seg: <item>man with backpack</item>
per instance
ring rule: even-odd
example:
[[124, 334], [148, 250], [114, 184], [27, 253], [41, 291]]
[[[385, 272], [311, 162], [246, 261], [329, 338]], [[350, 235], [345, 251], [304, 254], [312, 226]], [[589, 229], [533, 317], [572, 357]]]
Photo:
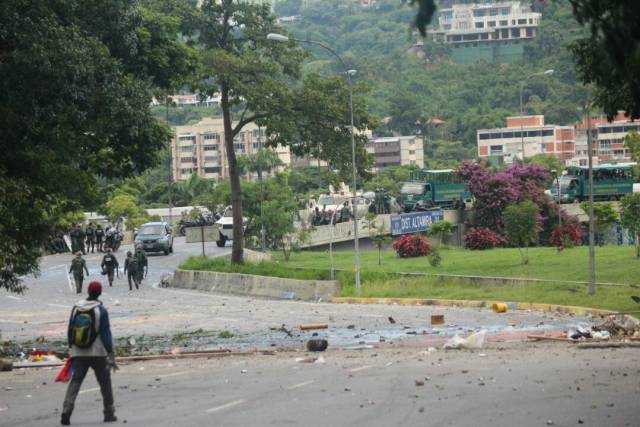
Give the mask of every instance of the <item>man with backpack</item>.
[[110, 288], [113, 284], [114, 276], [114, 272], [119, 268], [119, 264], [115, 256], [111, 253], [111, 249], [107, 247], [106, 253], [103, 257], [101, 264], [103, 270], [103, 274], [107, 274]]
[[117, 422], [115, 411], [110, 370], [118, 370], [113, 353], [112, 338], [107, 310], [98, 299], [102, 291], [102, 285], [96, 281], [89, 283], [87, 299], [79, 302], [73, 307], [70, 318], [68, 330], [68, 342], [72, 359], [72, 376], [65, 396], [61, 418], [61, 425], [69, 425], [76, 399], [83, 381], [89, 369], [93, 369], [100, 387], [103, 400], [103, 406], [104, 422]]
[[132, 291], [132, 280], [135, 285], [136, 289], [139, 289], [138, 276], [138, 268], [137, 259], [133, 255], [131, 251], [127, 251], [126, 257], [124, 265], [124, 274], [126, 274], [130, 291]]
[[74, 280], [76, 285], [76, 293], [78, 294], [82, 293], [82, 288], [84, 276], [85, 271], [88, 277], [89, 273], [86, 265], [86, 261], [82, 257], [82, 252], [78, 251], [75, 258], [72, 260], [70, 268], [68, 273], [73, 273]]

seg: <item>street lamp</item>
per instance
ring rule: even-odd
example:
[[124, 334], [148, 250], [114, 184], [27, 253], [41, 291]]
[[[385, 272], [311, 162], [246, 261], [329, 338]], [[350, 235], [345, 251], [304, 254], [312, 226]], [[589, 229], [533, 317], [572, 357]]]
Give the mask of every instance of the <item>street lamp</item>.
[[344, 70], [348, 81], [349, 93], [350, 127], [352, 155], [352, 173], [353, 177], [352, 204], [354, 220], [354, 241], [355, 263], [355, 287], [356, 295], [360, 296], [361, 291], [359, 247], [356, 192], [357, 178], [355, 140], [354, 132], [353, 95], [353, 84], [352, 77], [356, 74], [356, 70], [349, 69], [341, 57], [330, 47], [320, 42], [312, 40], [298, 39], [280, 34], [276, 33], [269, 33], [266, 39], [278, 42], [287, 42], [291, 40], [298, 42], [316, 45], [321, 47], [329, 52], [338, 59]]
[[547, 75], [551, 75], [554, 73], [554, 69], [549, 69], [544, 71], [531, 74], [524, 78], [521, 82], [519, 96], [520, 105], [521, 127], [521, 140], [522, 160], [523, 164], [524, 162], [525, 155], [524, 138], [523, 128], [522, 121], [522, 116], [524, 115], [523, 110], [523, 91], [527, 81], [531, 78], [537, 76]]
[[555, 177], [556, 184], [557, 198], [558, 220], [558, 228], [562, 227], [561, 205], [560, 180], [559, 182], [560, 177], [560, 173], [556, 170], [554, 169], [550, 171]]

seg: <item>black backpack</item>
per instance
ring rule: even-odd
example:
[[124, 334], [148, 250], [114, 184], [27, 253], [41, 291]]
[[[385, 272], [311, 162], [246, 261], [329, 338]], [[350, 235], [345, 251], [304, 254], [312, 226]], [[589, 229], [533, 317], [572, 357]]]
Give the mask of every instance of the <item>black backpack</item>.
[[81, 311], [76, 309], [71, 324], [71, 344], [83, 349], [90, 348], [96, 339], [97, 338], [96, 317], [95, 311], [97, 307], [87, 311]]

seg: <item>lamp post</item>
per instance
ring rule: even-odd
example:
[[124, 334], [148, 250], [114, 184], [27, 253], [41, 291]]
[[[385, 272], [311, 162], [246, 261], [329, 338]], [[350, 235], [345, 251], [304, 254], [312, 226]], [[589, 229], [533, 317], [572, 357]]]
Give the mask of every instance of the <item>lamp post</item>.
[[558, 217], [558, 227], [562, 227], [561, 205], [561, 204], [560, 181], [559, 183], [560, 176], [559, 172], [554, 169], [555, 170], [551, 170], [551, 173], [555, 176], [556, 186]]
[[[526, 84], [529, 79], [536, 76], [547, 75], [551, 75], [554, 73], [554, 69], [549, 69], [544, 71], [531, 74], [524, 78], [521, 82], [519, 94], [520, 108], [520, 114], [521, 118], [524, 115], [523, 110], [523, 91]], [[521, 141], [522, 159], [523, 164], [524, 162], [525, 154], [524, 137], [522, 121], [521, 122]]]
[[588, 99], [586, 108], [587, 120], [587, 139], [588, 161], [588, 174], [589, 196], [588, 217], [589, 215], [589, 271], [588, 292], [589, 296], [595, 294], [595, 282], [596, 278], [595, 269], [595, 234], [594, 211], [593, 175], [593, 156], [592, 149], [593, 145], [592, 136], [592, 127], [591, 118], [590, 99]]
[[353, 82], [352, 77], [356, 74], [356, 70], [348, 69], [342, 58], [330, 47], [318, 41], [292, 38], [278, 33], [269, 33], [266, 39], [278, 42], [287, 42], [291, 40], [298, 42], [316, 45], [321, 47], [329, 52], [338, 59], [344, 70], [348, 81], [349, 93], [350, 127], [352, 156], [352, 172], [353, 178], [352, 203], [354, 218], [354, 246], [355, 264], [354, 268], [355, 278], [355, 291], [357, 296], [360, 296], [361, 291], [359, 246], [358, 229], [356, 191], [357, 180], [356, 157], [354, 127], [353, 100]]

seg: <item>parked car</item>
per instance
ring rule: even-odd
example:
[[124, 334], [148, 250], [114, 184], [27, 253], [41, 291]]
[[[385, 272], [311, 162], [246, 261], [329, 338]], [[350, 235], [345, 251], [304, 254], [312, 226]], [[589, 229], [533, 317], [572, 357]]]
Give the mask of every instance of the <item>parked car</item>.
[[169, 225], [165, 222], [151, 222], [143, 224], [139, 227], [134, 242], [137, 245], [141, 245], [145, 252], [162, 252], [166, 255], [173, 252], [173, 237]]
[[[218, 227], [219, 235], [218, 239], [216, 243], [218, 247], [224, 247], [227, 240], [233, 240], [233, 222], [232, 207], [228, 205], [220, 217], [215, 223]], [[243, 234], [245, 230], [246, 232], [247, 219], [243, 217]]]

